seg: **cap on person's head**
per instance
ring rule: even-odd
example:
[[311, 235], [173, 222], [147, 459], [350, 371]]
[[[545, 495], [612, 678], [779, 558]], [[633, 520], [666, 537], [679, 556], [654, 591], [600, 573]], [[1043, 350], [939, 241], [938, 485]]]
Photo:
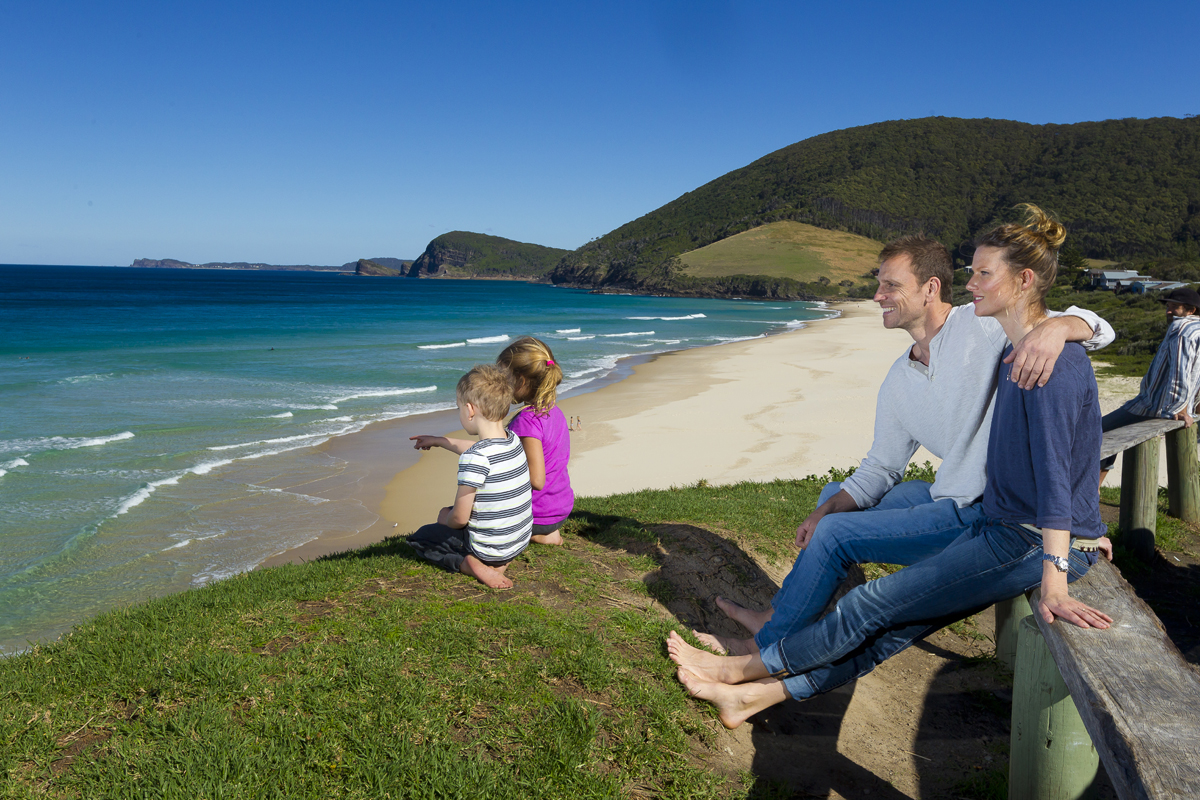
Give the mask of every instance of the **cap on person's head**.
[[1180, 287], [1170, 291], [1160, 297], [1159, 301], [1164, 303], [1169, 302], [1191, 306], [1198, 311], [1200, 311], [1200, 293], [1190, 287]]

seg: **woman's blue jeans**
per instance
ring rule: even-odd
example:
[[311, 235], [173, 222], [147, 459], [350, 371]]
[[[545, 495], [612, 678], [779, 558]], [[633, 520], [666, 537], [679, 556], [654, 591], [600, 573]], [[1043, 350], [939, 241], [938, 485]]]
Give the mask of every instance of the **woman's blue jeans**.
[[[772, 674], [783, 678], [791, 697], [800, 699], [823, 693], [867, 673], [881, 662], [941, 627], [1040, 585], [1043, 567], [1041, 537], [1021, 526], [981, 517], [940, 552], [892, 574], [859, 586], [843, 597], [829, 615], [759, 651], [764, 665]], [[1090, 559], [1074, 549], [1070, 553], [1069, 583], [1085, 575], [1090, 566]]]
[[[929, 494], [930, 483], [923, 481], [908, 481], [895, 485], [877, 505], [866, 510], [831, 514], [820, 521], [808, 546], [800, 555], [772, 601], [773, 616], [754, 637], [759, 650], [814, 623], [853, 564], [871, 562], [910, 565], [942, 551], [968, 527], [983, 516], [979, 504], [960, 508], [952, 499], [932, 501]], [[823, 490], [818, 501], [819, 506], [841, 490], [841, 482], [830, 482]]]

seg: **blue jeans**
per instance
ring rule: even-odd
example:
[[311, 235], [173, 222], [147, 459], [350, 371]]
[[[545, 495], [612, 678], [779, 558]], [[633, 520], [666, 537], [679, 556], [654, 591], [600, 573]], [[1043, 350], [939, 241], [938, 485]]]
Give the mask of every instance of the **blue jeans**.
[[[923, 481], [908, 481], [895, 485], [875, 507], [860, 511], [831, 514], [820, 521], [807, 548], [801, 554], [772, 601], [773, 616], [753, 638], [760, 649], [809, 626], [815, 621], [845, 577], [851, 564], [874, 562], [910, 565], [942, 551], [969, 526], [983, 516], [979, 504], [961, 508], [951, 499], [932, 501], [929, 494], [930, 483]], [[818, 501], [819, 506], [840, 491], [841, 483], [831, 481], [823, 490]]]
[[[791, 697], [801, 699], [830, 690], [873, 669], [879, 663], [946, 624], [1023, 593], [1041, 583], [1043, 546], [1040, 536], [1020, 526], [983, 517], [968, 527], [944, 550], [902, 570], [855, 588], [841, 599], [832, 613], [802, 630], [762, 649], [760, 655], [767, 670], [783, 679]], [[1070, 550], [1068, 582], [1083, 576], [1091, 566], [1089, 558], [1075, 549]]]

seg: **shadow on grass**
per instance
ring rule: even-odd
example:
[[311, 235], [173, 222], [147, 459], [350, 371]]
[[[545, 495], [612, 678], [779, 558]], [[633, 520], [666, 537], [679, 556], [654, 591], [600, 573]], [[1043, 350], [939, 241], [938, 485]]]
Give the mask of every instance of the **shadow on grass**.
[[[727, 617], [715, 606], [715, 597], [722, 596], [751, 608], [767, 608], [779, 587], [776, 579], [738, 546], [716, 533], [695, 525], [675, 523], [644, 525], [630, 518], [579, 511], [572, 516], [572, 532], [607, 547], [616, 547], [654, 558], [659, 568], [644, 578], [648, 592], [685, 627], [724, 636], [744, 638], [749, 633]], [[837, 746], [844, 716], [854, 694], [854, 683], [807, 701], [786, 701], [751, 718], [748, 737], [754, 752], [749, 769], [755, 777], [750, 797], [791, 797], [793, 791], [814, 796], [863, 796], [893, 799], [906, 797], [886, 780], [840, 754]], [[839, 591], [838, 596], [864, 580], [861, 570], [856, 570]]]

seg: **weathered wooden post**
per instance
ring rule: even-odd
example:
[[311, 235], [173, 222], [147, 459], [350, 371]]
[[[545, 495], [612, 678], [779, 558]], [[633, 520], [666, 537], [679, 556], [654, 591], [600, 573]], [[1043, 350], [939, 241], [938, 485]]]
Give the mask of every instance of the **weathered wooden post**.
[[1154, 558], [1157, 504], [1159, 440], [1156, 436], [1124, 451], [1122, 459], [1122, 475], [1119, 526], [1131, 549], [1138, 557], [1150, 562]]
[[1200, 467], [1197, 460], [1197, 445], [1195, 429], [1179, 428], [1166, 433], [1167, 470], [1168, 474], [1168, 498], [1170, 515], [1191, 523], [1200, 522]]
[[1093, 786], [1099, 767], [1099, 757], [1033, 616], [1028, 616], [1019, 624], [1017, 661], [1014, 680], [1009, 781], [1009, 800], [1077, 800], [1094, 796]]
[[1018, 632], [1021, 621], [1033, 613], [1025, 594], [1021, 594], [1014, 598], [995, 604], [996, 622], [996, 658], [1010, 670], [1015, 672]]

